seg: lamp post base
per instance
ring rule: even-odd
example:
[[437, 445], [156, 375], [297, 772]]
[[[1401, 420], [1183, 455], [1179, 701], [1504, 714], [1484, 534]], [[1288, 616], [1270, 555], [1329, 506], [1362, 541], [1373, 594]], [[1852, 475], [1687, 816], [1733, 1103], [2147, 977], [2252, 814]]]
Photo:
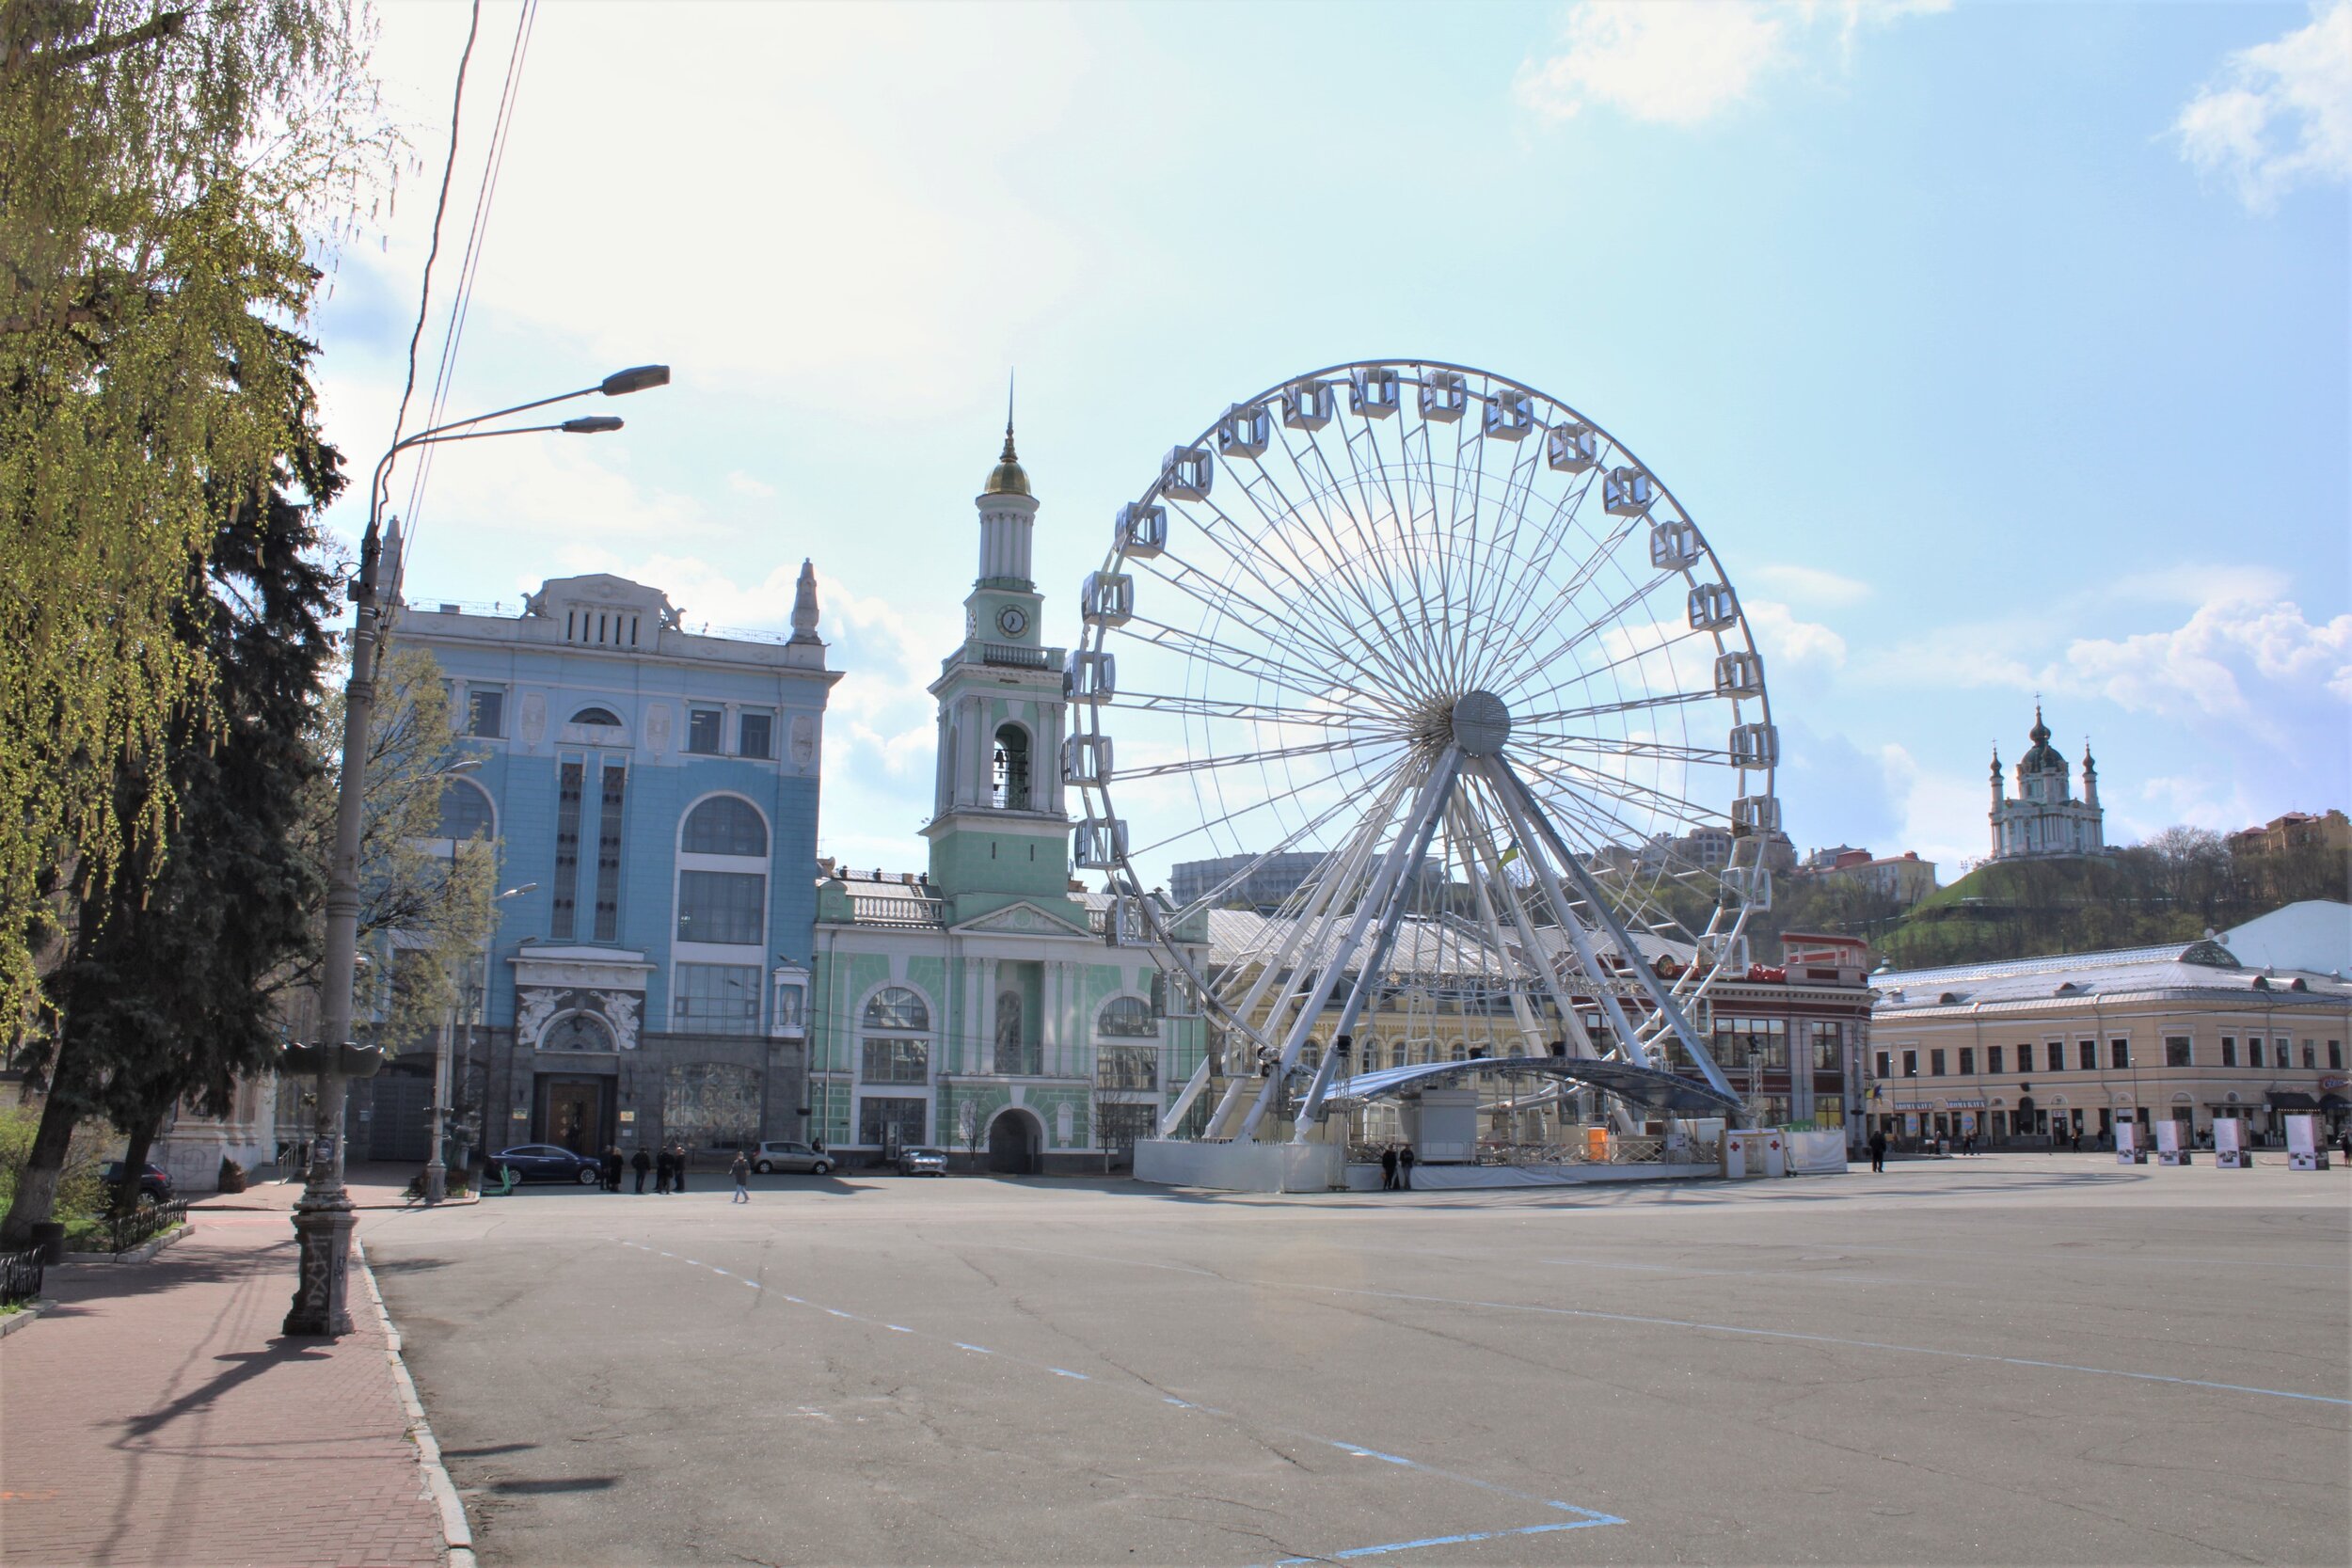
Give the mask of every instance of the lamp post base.
[[354, 1326], [347, 1306], [348, 1260], [356, 1216], [345, 1196], [341, 1194], [316, 1204], [306, 1201], [296, 1206], [294, 1223], [298, 1242], [298, 1281], [294, 1302], [281, 1328], [286, 1336], [335, 1338], [352, 1332]]
[[447, 1195], [446, 1165], [437, 1159], [425, 1166], [422, 1175], [422, 1200], [428, 1204], [437, 1204], [445, 1200]]

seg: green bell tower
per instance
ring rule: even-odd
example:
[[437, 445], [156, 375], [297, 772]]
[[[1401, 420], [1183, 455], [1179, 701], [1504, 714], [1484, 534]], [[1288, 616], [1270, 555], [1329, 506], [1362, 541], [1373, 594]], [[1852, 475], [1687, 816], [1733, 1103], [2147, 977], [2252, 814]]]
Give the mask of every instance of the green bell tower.
[[965, 641], [930, 689], [939, 706], [934, 816], [923, 831], [930, 843], [930, 879], [946, 902], [948, 925], [959, 925], [1009, 905], [1026, 901], [1083, 933], [1089, 928], [1084, 907], [1070, 895], [1069, 837], [1059, 759], [1067, 724], [1061, 680], [1062, 650], [1043, 645], [1041, 626], [1042, 600], [1031, 577], [1032, 535], [1039, 504], [1018, 460], [1009, 406], [1003, 451], [976, 501], [979, 527], [978, 572], [966, 603]]

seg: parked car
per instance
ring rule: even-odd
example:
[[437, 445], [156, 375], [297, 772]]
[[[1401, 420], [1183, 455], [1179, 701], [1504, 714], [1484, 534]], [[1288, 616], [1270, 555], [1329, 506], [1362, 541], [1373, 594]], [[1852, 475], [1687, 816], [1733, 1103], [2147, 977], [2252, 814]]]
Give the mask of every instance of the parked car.
[[485, 1163], [493, 1174], [502, 1165], [514, 1169], [519, 1181], [568, 1181], [589, 1186], [601, 1180], [602, 1164], [596, 1157], [573, 1152], [557, 1145], [527, 1145], [512, 1148], [488, 1156]]
[[[174, 1195], [170, 1179], [163, 1169], [151, 1163], [145, 1165], [138, 1185], [139, 1200], [164, 1203], [172, 1201]], [[101, 1180], [111, 1195], [120, 1185], [123, 1176], [123, 1164], [119, 1161], [108, 1161], [102, 1166]]]
[[834, 1166], [830, 1154], [801, 1141], [769, 1141], [758, 1144], [752, 1153], [753, 1169], [760, 1175], [777, 1172], [828, 1175]]
[[930, 1175], [945, 1177], [948, 1164], [946, 1153], [937, 1148], [925, 1147], [908, 1147], [900, 1149], [895, 1164], [899, 1174], [908, 1176]]

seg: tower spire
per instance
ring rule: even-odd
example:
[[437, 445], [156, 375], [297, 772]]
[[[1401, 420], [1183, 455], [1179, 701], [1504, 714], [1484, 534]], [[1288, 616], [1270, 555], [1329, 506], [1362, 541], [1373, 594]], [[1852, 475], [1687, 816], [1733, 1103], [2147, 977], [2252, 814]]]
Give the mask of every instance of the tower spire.
[[1018, 462], [1014, 437], [1014, 373], [1009, 371], [1007, 421], [1003, 448], [997, 464], [984, 483], [983, 496], [1011, 495], [1028, 497], [1031, 493], [1026, 474]]

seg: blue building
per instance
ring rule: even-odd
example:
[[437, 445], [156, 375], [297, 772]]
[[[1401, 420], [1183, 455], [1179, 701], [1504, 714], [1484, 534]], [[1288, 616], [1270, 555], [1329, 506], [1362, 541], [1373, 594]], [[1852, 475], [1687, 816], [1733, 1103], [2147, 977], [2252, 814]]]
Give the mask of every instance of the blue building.
[[584, 1150], [676, 1140], [704, 1149], [807, 1133], [805, 1033], [824, 711], [836, 673], [826, 669], [812, 570], [803, 564], [787, 641], [692, 634], [660, 590], [603, 574], [548, 580], [515, 616], [409, 605], [399, 613], [395, 638], [431, 652], [450, 684], [453, 720], [481, 766], [445, 786], [443, 832], [455, 837], [485, 831], [501, 843], [501, 885], [532, 890], [503, 902], [488, 959], [480, 1024], [460, 1046], [459, 1097], [481, 1107], [485, 1148], [545, 1141]]

